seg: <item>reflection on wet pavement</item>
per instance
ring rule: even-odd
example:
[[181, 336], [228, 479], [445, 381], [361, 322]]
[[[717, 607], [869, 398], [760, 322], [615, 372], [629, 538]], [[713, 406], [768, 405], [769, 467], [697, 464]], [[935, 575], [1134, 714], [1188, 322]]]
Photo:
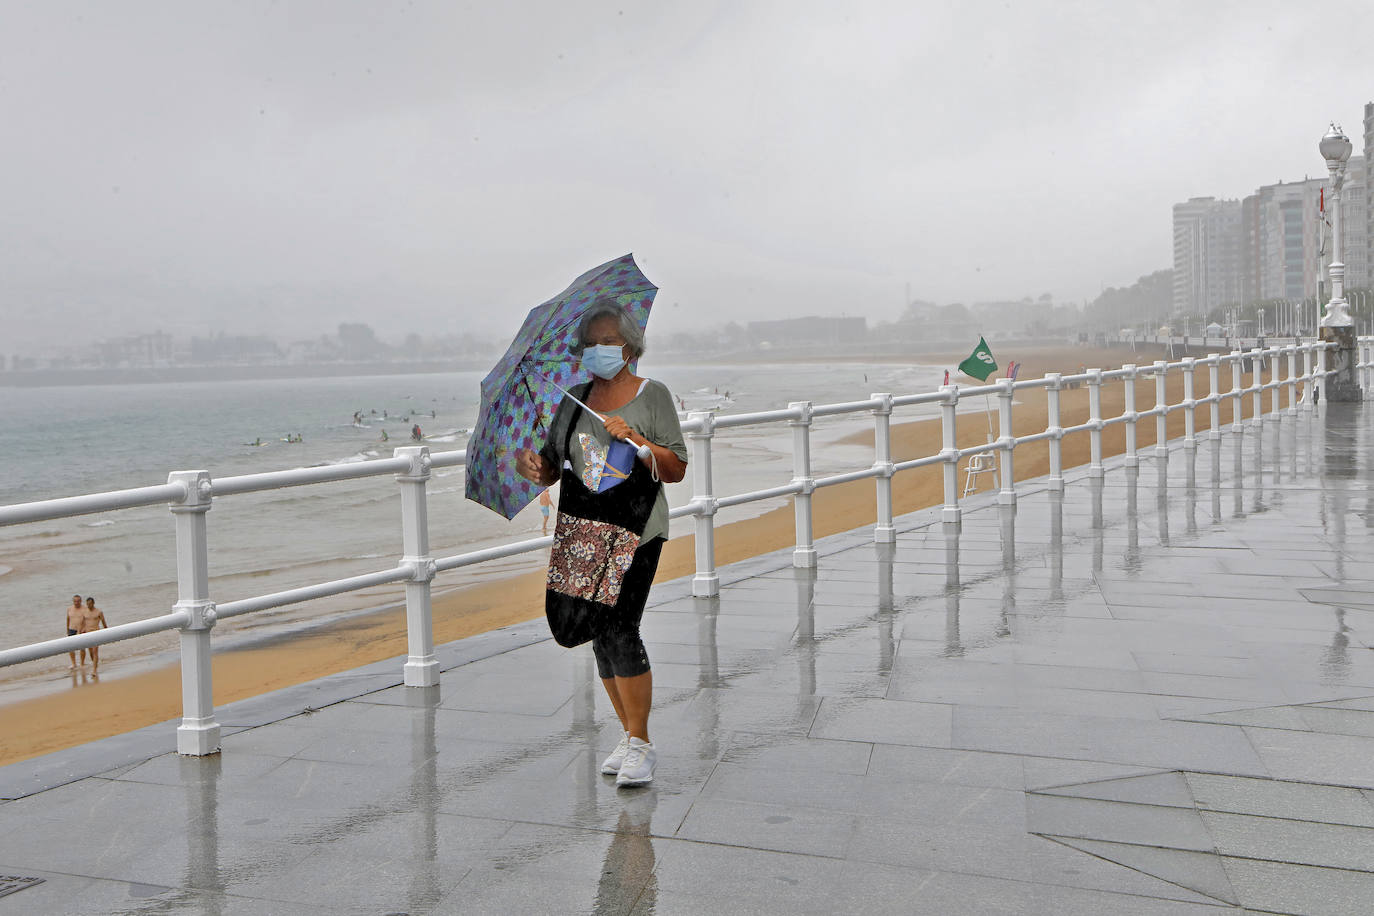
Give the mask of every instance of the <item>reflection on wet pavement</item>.
[[[0, 901], [26, 912], [199, 913], [273, 912], [638, 914], [772, 912], [1202, 912], [1240, 907], [1279, 911], [1359, 912], [1374, 890], [1374, 574], [1374, 415], [1359, 405], [1324, 405], [1325, 416], [1291, 416], [1109, 471], [1103, 479], [1072, 478], [1061, 494], [1029, 481], [1013, 507], [970, 500], [958, 526], [923, 512], [899, 520], [897, 543], [877, 546], [861, 531], [820, 541], [817, 569], [793, 569], [788, 551], [724, 569], [718, 598], [692, 598], [686, 581], [657, 586], [645, 626], [657, 686], [652, 730], [662, 758], [651, 787], [619, 791], [598, 765], [617, 737], [589, 652], [526, 639], [445, 670], [441, 688], [382, 687], [368, 673], [351, 699], [264, 725], [223, 709], [227, 735], [219, 759], [158, 755], [79, 779], [88, 751], [45, 791], [8, 791], [0, 873], [46, 878]], [[22, 784], [13, 767], [0, 772], [0, 788]]]

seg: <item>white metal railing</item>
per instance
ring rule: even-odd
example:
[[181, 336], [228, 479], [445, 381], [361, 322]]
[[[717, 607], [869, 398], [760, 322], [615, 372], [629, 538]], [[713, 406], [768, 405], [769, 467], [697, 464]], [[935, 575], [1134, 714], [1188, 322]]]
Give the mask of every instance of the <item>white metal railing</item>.
[[[1017, 497], [1013, 458], [1017, 446], [1043, 441], [1049, 445], [1049, 489], [1064, 489], [1062, 437], [1084, 431], [1090, 435], [1089, 477], [1103, 476], [1103, 430], [1119, 423], [1125, 427], [1125, 465], [1138, 465], [1137, 425], [1153, 416], [1156, 422], [1155, 456], [1168, 457], [1167, 416], [1177, 410], [1185, 411], [1184, 448], [1196, 448], [1195, 410], [1204, 405], [1210, 409], [1210, 438], [1221, 437], [1220, 404], [1229, 399], [1233, 410], [1232, 432], [1243, 431], [1246, 395], [1252, 396], [1250, 423], [1263, 424], [1262, 392], [1271, 391], [1271, 412], [1280, 413], [1280, 389], [1288, 388], [1288, 415], [1314, 404], [1314, 390], [1327, 375], [1325, 352], [1335, 344], [1304, 342], [1109, 370], [1093, 369], [1074, 375], [1048, 374], [1039, 379], [1009, 380], [968, 388], [948, 384], [933, 392], [902, 395], [875, 393], [865, 400], [821, 405], [796, 400], [785, 409], [721, 416], [708, 411], [691, 412], [681, 426], [689, 445], [693, 499], [669, 515], [694, 519], [696, 568], [691, 593], [707, 598], [720, 591], [714, 545], [714, 518], [719, 509], [788, 496], [793, 496], [796, 534], [792, 560], [796, 567], [815, 567], [812, 496], [819, 489], [873, 477], [876, 485], [875, 542], [894, 543], [892, 480], [900, 472], [939, 464], [943, 469], [942, 521], [955, 524], [961, 517], [958, 465], [962, 459], [989, 453], [999, 459], [997, 502], [1014, 505]], [[0, 651], [0, 668], [167, 630], [180, 630], [183, 713], [176, 740], [181, 754], [204, 755], [218, 750], [220, 733], [211, 698], [211, 630], [218, 620], [393, 582], [405, 584], [408, 654], [402, 677], [408, 686], [437, 685], [439, 675], [432, 634], [431, 584], [436, 574], [542, 549], [553, 541], [546, 536], [442, 558], [430, 556], [426, 488], [433, 468], [465, 465], [466, 450], [432, 453], [425, 446], [398, 447], [392, 457], [337, 466], [284, 470], [213, 479], [205, 470], [173, 471], [166, 484], [0, 507], [0, 527], [167, 502], [175, 520], [178, 598], [171, 613], [105, 629]], [[210, 595], [206, 515], [214, 500], [232, 495], [392, 474], [401, 491], [403, 554], [393, 568], [217, 605]], [[787, 484], [720, 497], [713, 491], [712, 440], [718, 430], [783, 423], [793, 430], [793, 476]], [[874, 461], [869, 467], [817, 478], [811, 467], [810, 436], [815, 418], [865, 413], [874, 420]], [[894, 410], [921, 405], [940, 407], [941, 447], [937, 453], [894, 462], [889, 424]], [[958, 444], [957, 409], [961, 398], [981, 395], [998, 398], [998, 437], [989, 442], [961, 448]], [[1014, 430], [1016, 392], [1043, 388], [1047, 398], [1047, 427], [1017, 436]], [[1088, 420], [1062, 427], [1062, 391], [1080, 383], [1088, 386]], [[1366, 393], [1374, 381], [1374, 338], [1359, 339], [1359, 378]], [[1123, 385], [1123, 413], [1110, 417], [1102, 416], [1102, 386], [1119, 382]], [[1155, 378], [1154, 406], [1141, 410], [1136, 403], [1136, 381], [1145, 375]], [[1167, 378], [1175, 371], [1183, 372], [1183, 399], [1169, 404]], [[1208, 369], [1209, 395], [1196, 398], [1194, 384], [1199, 366]], [[1221, 369], [1231, 366], [1231, 389], [1220, 392]], [[1254, 366], [1249, 386], [1241, 386], [1246, 362]], [[1304, 371], [1296, 372], [1300, 353]]]

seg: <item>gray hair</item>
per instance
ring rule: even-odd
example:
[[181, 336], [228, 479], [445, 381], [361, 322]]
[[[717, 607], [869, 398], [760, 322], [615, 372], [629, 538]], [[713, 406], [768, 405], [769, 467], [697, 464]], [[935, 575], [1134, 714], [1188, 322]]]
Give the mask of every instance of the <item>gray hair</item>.
[[588, 342], [587, 338], [593, 324], [600, 320], [610, 317], [617, 319], [619, 332], [630, 349], [632, 359], [638, 359], [645, 351], [645, 338], [643, 332], [627, 310], [612, 299], [604, 298], [595, 301], [583, 316], [579, 325], [576, 345], [570, 348], [573, 355], [580, 357]]

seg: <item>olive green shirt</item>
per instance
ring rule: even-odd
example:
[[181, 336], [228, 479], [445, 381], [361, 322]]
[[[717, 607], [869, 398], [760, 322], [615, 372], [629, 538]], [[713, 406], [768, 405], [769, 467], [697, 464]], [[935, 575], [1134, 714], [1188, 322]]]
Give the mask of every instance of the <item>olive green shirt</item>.
[[[662, 383], [651, 379], [646, 379], [637, 395], [621, 408], [601, 412], [609, 416], [619, 416], [637, 433], [654, 444], [666, 447], [686, 463], [688, 456], [672, 395]], [[584, 410], [579, 414], [569, 445], [569, 455], [559, 454], [564, 442], [568, 423], [577, 406], [571, 399], [565, 398], [559, 406], [550, 429], [549, 438], [540, 452], [545, 461], [560, 469], [568, 462], [573, 473], [580, 477], [586, 464], [577, 434], [586, 432], [604, 445], [610, 444], [610, 437], [601, 422]], [[668, 503], [661, 487], [641, 538], [641, 543], [646, 543], [656, 537], [666, 538], [668, 534]], [[574, 395], [584, 399], [587, 386], [572, 390]]]

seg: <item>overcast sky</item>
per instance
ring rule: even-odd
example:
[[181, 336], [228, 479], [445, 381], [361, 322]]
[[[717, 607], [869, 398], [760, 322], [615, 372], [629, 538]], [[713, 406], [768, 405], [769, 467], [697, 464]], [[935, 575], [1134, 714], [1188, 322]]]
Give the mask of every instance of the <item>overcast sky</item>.
[[886, 320], [900, 314], [906, 295], [948, 303], [1042, 294], [1077, 302], [1171, 264], [1171, 204], [1195, 195], [1243, 196], [1262, 184], [1324, 173], [1316, 142], [1334, 118], [1361, 148], [1363, 104], [1374, 96], [1367, 45], [1374, 18], [1369, 0], [1204, 2], [814, 2], [456, 2], [95, 2], [0, 2], [0, 352], [161, 328], [180, 335], [218, 330], [308, 336], [347, 321], [370, 321], [385, 340], [411, 331], [513, 333], [523, 313], [589, 267], [632, 250], [661, 291], [650, 334], [735, 319], [842, 313]]

